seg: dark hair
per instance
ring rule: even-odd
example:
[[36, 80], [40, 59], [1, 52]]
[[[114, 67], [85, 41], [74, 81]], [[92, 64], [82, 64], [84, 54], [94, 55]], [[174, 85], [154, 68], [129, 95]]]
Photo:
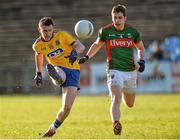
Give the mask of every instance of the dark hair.
[[39, 22], [39, 27], [41, 25], [45, 26], [54, 25], [53, 19], [50, 17], [44, 17], [42, 18], [41, 18]]
[[121, 12], [125, 18], [126, 14], [126, 7], [124, 5], [118, 4], [119, 5], [115, 5], [112, 9], [112, 13], [117, 13]]

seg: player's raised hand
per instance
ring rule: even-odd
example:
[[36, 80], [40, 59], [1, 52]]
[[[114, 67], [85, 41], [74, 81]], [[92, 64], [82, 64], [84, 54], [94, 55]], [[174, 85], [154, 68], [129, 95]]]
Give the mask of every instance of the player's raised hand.
[[37, 72], [34, 78], [35, 82], [37, 86], [41, 86], [42, 84], [42, 76], [41, 72]]
[[85, 55], [79, 59], [78, 62], [80, 64], [82, 64], [86, 62], [89, 58], [89, 56]]
[[138, 71], [141, 72], [143, 72], [145, 69], [145, 61], [143, 60], [139, 60], [138, 62], [139, 66], [140, 66]]
[[65, 56], [65, 58], [69, 58], [69, 64], [70, 62], [72, 66], [73, 64], [77, 59], [77, 52], [74, 50], [72, 50], [70, 54], [71, 55]]

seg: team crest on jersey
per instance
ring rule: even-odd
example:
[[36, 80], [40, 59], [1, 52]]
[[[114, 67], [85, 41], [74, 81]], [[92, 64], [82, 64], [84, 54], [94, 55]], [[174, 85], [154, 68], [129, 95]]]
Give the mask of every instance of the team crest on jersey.
[[60, 45], [60, 41], [58, 40], [55, 41], [56, 45], [56, 46]]
[[127, 38], [132, 38], [131, 34], [129, 32], [127, 35]]
[[51, 57], [52, 57], [62, 54], [63, 50], [60, 48], [59, 48], [56, 50], [51, 52], [46, 56]]

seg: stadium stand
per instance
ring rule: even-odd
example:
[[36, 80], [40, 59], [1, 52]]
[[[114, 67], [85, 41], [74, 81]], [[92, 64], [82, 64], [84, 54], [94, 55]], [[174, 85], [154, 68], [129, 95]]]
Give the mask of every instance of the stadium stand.
[[[97, 35], [98, 29], [102, 26], [107, 24], [111, 22], [111, 17], [110, 13], [113, 5], [118, 3], [118, 1], [90, 0], [78, 0], [74, 1], [60, 0], [55, 0], [51, 1], [47, 0], [42, 1], [32, 0], [15, 0], [0, 0], [0, 51], [1, 53], [0, 58], [0, 62], [1, 66], [0, 71], [2, 75], [0, 81], [1, 85], [0, 90], [7, 91], [5, 85], [9, 84], [8, 80], [4, 81], [4, 79], [13, 77], [15, 72], [19, 70], [21, 76], [24, 70], [28, 72], [30, 74], [23, 79], [28, 79], [33, 77], [34, 71], [34, 55], [32, 49], [32, 44], [38, 36], [37, 28], [37, 24], [39, 19], [44, 16], [49, 16], [53, 17], [56, 23], [57, 29], [61, 28], [68, 31], [75, 36], [74, 31], [74, 26], [77, 21], [81, 19], [88, 19], [92, 21], [95, 26], [95, 31], [93, 37], [90, 39], [82, 42], [88, 47], [95, 39]], [[156, 0], [150, 1], [146, 0], [142, 1], [138, 0], [130, 1], [132, 0], [125, 0], [120, 3], [126, 5], [128, 9], [128, 22], [132, 24], [141, 31], [142, 35], [145, 45], [149, 44], [151, 40], [159, 39], [163, 40], [166, 36], [173, 33], [180, 34], [180, 30], [179, 26], [180, 20], [180, 10], [180, 0]], [[100, 62], [105, 61], [105, 48], [96, 55], [96, 62]], [[11, 79], [12, 83], [17, 83], [13, 81], [16, 81], [22, 78], [17, 76], [16, 75], [17, 79]], [[35, 87], [29, 82], [30, 88], [26, 85], [27, 92], [29, 89]], [[6, 71], [8, 71], [11, 67], [11, 74], [8, 75]], [[14, 84], [16, 88], [18, 84]], [[10, 90], [8, 91], [12, 92], [15, 90]], [[95, 59], [92, 59], [93, 62]]]

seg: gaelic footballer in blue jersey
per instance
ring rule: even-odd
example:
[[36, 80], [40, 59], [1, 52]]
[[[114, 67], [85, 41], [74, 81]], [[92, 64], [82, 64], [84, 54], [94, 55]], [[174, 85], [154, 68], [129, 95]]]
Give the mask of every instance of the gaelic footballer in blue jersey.
[[[50, 125], [49, 129], [41, 136], [44, 137], [49, 137], [53, 136], [56, 132], [56, 130], [63, 122], [67, 117], [69, 114], [74, 101], [76, 97], [79, 82], [80, 74], [80, 67], [77, 61], [77, 56], [84, 51], [85, 47], [84, 46], [79, 40], [75, 40], [70, 34], [64, 31], [61, 31], [55, 32], [52, 18], [48, 17], [44, 17], [39, 21], [38, 28], [40, 35], [41, 36], [37, 39], [33, 45], [33, 49], [35, 52], [36, 74], [35, 78], [34, 78], [37, 85], [39, 87], [42, 83], [42, 73], [41, 75], [43, 64], [43, 58], [45, 57], [48, 63], [46, 67], [48, 73], [53, 82], [54, 83], [62, 87], [62, 106], [59, 110], [56, 117], [54, 122]], [[66, 78], [62, 77], [65, 76]]]

